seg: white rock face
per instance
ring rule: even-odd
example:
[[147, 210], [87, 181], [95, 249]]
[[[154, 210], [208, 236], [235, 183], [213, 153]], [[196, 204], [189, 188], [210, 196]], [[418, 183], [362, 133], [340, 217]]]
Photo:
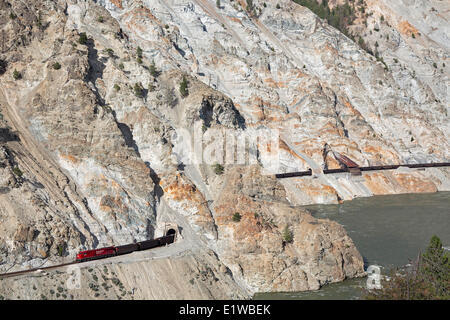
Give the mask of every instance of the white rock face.
[[[109, 10], [121, 26], [144, 51], [144, 56], [154, 60], [163, 69], [175, 65], [232, 98], [236, 107], [245, 119], [247, 127], [263, 126], [279, 130], [286, 147], [279, 154], [280, 173], [323, 167], [322, 147], [328, 142], [336, 151], [344, 153], [361, 165], [370, 165], [425, 162], [443, 162], [449, 160], [449, 119], [448, 68], [441, 75], [434, 71], [427, 75], [425, 70], [433, 65], [414, 62], [407, 57], [417, 57], [421, 61], [427, 61], [427, 51], [442, 58], [448, 55], [447, 43], [443, 36], [429, 37], [425, 30], [436, 28], [441, 31], [432, 34], [444, 34], [448, 26], [438, 19], [429, 24], [422, 22], [424, 42], [414, 44], [402, 34], [406, 19], [414, 20], [422, 11], [427, 11], [432, 4], [411, 6], [400, 2], [394, 5], [368, 1], [366, 6], [375, 12], [366, 31], [375, 24], [381, 13], [396, 26], [382, 25], [380, 33], [389, 32], [391, 42], [381, 54], [396, 57], [412, 68], [410, 74], [394, 66], [388, 70], [352, 41], [319, 19], [307, 9], [288, 1], [278, 1], [282, 9], [276, 9], [274, 4], [254, 1], [258, 17], [248, 15], [244, 1], [223, 1], [218, 9], [213, 1], [129, 1]], [[300, 203], [330, 202], [378, 193], [365, 178], [356, 184], [347, 178], [320, 177], [321, 189], [335, 189], [337, 196], [329, 198], [322, 193], [312, 197], [305, 195]], [[437, 169], [439, 177], [427, 170], [418, 175], [436, 183], [436, 189], [445, 190], [448, 183], [448, 174], [446, 170]], [[399, 193], [407, 191], [394, 183], [386, 193]], [[294, 183], [285, 183], [286, 188], [303, 188]], [[437, 6], [436, 12], [445, 12], [445, 7]], [[413, 71], [417, 74], [417, 79], [412, 76]]]
[[[449, 169], [399, 170], [365, 173], [358, 177], [347, 174], [323, 175], [322, 167], [337, 168], [339, 164], [330, 154], [324, 159], [325, 144], [363, 165], [450, 161], [449, 135], [448, 52], [447, 4], [436, 1], [414, 2], [365, 1], [371, 13], [366, 24], [353, 26], [371, 47], [377, 45], [386, 66], [311, 12], [289, 0], [255, 1], [251, 11], [243, 0], [222, 0], [219, 9], [214, 0], [156, 0], [32, 1], [27, 7], [20, 1], [12, 1], [12, 8], [0, 7], [1, 62], [7, 61], [6, 71], [0, 75], [0, 221], [0, 270], [12, 270], [51, 262], [70, 261], [78, 250], [149, 239], [168, 222], [178, 224], [183, 235], [177, 250], [168, 249], [167, 257], [192, 249], [193, 260], [179, 266], [196, 266], [206, 247], [213, 251], [210, 264], [232, 272], [235, 283], [225, 287], [230, 298], [261, 291], [312, 290], [329, 283], [364, 274], [362, 258], [341, 225], [312, 218], [308, 213], [292, 206], [316, 203], [332, 203], [370, 195], [450, 190]], [[223, 152], [222, 142], [215, 146], [222, 136], [235, 138], [236, 151], [245, 150], [247, 158], [219, 164], [206, 161], [209, 156]], [[276, 181], [272, 174], [310, 169], [314, 176]], [[245, 145], [245, 137], [259, 131], [267, 138], [276, 133], [276, 141]], [[283, 238], [284, 227], [291, 231], [295, 240], [287, 242]], [[201, 290], [191, 291], [201, 297], [222, 297], [217, 293], [208, 296]], [[138, 297], [156, 298], [155, 292], [146, 292]], [[20, 19], [10, 19], [11, 9]], [[242, 221], [232, 220], [238, 212]], [[13, 70], [20, 71], [20, 77], [14, 77]], [[162, 268], [170, 264], [170, 260], [161, 263]]]

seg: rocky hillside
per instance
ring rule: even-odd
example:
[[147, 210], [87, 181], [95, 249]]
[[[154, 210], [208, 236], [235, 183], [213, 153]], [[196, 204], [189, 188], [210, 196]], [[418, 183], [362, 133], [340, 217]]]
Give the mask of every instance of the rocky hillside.
[[[153, 238], [167, 222], [178, 224], [182, 234], [171, 253], [189, 252], [190, 261], [177, 262], [177, 268], [185, 270], [204, 263], [206, 249], [210, 267], [225, 270], [223, 296], [217, 291], [192, 290], [192, 297], [225, 298], [249, 296], [256, 291], [295, 291], [317, 289], [323, 285], [363, 274], [363, 260], [343, 228], [332, 221], [316, 219], [296, 205], [333, 202], [377, 194], [450, 190], [449, 169], [401, 170], [371, 173], [358, 177], [322, 175], [321, 167], [338, 168], [337, 161], [323, 153], [325, 143], [363, 165], [449, 161], [448, 37], [448, 9], [441, 0], [414, 6], [386, 1], [355, 1], [356, 8], [364, 7], [367, 17], [359, 10], [345, 35], [307, 8], [292, 1], [196, 0], [145, 1], [123, 0], [60, 0], [30, 1], [0, 0], [0, 272], [73, 260], [78, 250]], [[316, 174], [312, 177], [277, 180], [271, 174], [310, 169]], [[277, 138], [269, 142], [245, 143], [255, 133]], [[0, 281], [0, 295], [12, 297], [10, 282]], [[171, 292], [161, 296], [145, 291], [138, 298], [180, 297]], [[170, 279], [163, 266], [171, 260], [159, 262], [161, 279]], [[415, 22], [424, 11], [429, 18]], [[329, 1], [331, 8], [341, 3]]]

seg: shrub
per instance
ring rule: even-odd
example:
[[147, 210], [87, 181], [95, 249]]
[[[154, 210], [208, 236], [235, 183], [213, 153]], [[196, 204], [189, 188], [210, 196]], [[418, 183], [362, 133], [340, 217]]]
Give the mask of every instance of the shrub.
[[159, 72], [156, 68], [154, 61], [152, 59], [151, 65], [150, 63], [149, 70], [151, 75], [156, 78], [157, 76], [158, 78]]
[[62, 67], [61, 66], [59, 62], [56, 62], [52, 65], [53, 69], [58, 70]]
[[241, 215], [237, 212], [233, 214], [232, 219], [234, 222], [239, 222], [241, 219]]
[[105, 51], [105, 53], [109, 55], [111, 57], [115, 56], [114, 55], [114, 50], [111, 48], [107, 48]]
[[22, 77], [21, 73], [16, 70], [14, 70], [13, 74], [13, 78], [16, 80], [21, 79]]
[[183, 76], [183, 79], [181, 83], [180, 82], [180, 87], [179, 89], [182, 96], [183, 97], [185, 97], [189, 95], [188, 88], [188, 84], [187, 80], [185, 76]]
[[64, 250], [64, 246], [62, 245], [58, 245], [57, 248], [58, 254], [61, 258], [63, 256]]
[[114, 84], [114, 89], [115, 91], [119, 91], [120, 90], [120, 86], [118, 84]]
[[253, 5], [253, 1], [251, 0], [246, 0], [247, 5], [246, 9], [248, 12], [252, 12], [254, 8]]
[[293, 240], [293, 233], [289, 230], [288, 226], [286, 226], [283, 231], [282, 236], [284, 241], [288, 243], [291, 243]]
[[223, 174], [224, 170], [224, 167], [220, 164], [216, 163], [218, 164], [216, 164], [212, 167], [214, 167], [214, 172], [218, 175], [219, 175]]
[[13, 172], [16, 176], [21, 177], [23, 176], [23, 172], [17, 167], [14, 167], [13, 170]]
[[352, 24], [356, 17], [353, 9], [348, 2], [341, 5], [335, 5], [331, 10], [328, 5], [329, 0], [324, 0], [320, 3], [316, 0], [293, 0], [297, 3], [308, 8], [312, 11], [322, 19], [326, 19], [328, 23], [334, 27], [339, 30], [347, 36], [349, 37], [348, 26]]
[[97, 21], [101, 23], [105, 22], [104, 21], [104, 20], [103, 16], [98, 16]]
[[411, 34], [412, 38], [415, 38], [415, 34], [413, 33]]
[[450, 299], [450, 253], [446, 252], [442, 245], [441, 241], [437, 236], [433, 236], [425, 252], [418, 257], [411, 265], [408, 269], [392, 269], [389, 273], [389, 280], [381, 278], [381, 289], [373, 290], [365, 290], [365, 299], [374, 300], [446, 300]]
[[276, 7], [278, 9], [280, 9], [281, 8], [279, 4], [277, 4]]
[[137, 57], [142, 59], [143, 55], [143, 53], [142, 49], [138, 46], [137, 50], [136, 51]]
[[221, 4], [220, 0], [216, 0], [216, 4], [217, 8], [220, 8]]
[[18, 17], [12, 12], [10, 12], [10, 16], [9, 14], [10, 19], [14, 20], [15, 19]]
[[121, 63], [120, 62], [119, 67], [122, 71], [124, 69], [124, 65], [125, 64]]
[[134, 86], [134, 94], [138, 97], [142, 98], [144, 95], [144, 88], [143, 88], [141, 83], [136, 83]]
[[142, 59], [143, 58], [139, 57], [138, 56], [137, 61], [139, 64], [142, 64]]
[[83, 32], [79, 34], [79, 37], [78, 42], [83, 45], [85, 45], [86, 44], [88, 39], [86, 34], [87, 33]]

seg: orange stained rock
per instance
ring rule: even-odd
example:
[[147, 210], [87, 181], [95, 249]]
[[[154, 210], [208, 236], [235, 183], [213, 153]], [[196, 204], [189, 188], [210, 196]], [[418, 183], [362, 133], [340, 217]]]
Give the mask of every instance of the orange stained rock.
[[344, 103], [344, 104], [351, 112], [351, 113], [360, 117], [362, 117], [361, 113], [353, 107], [353, 106], [349, 101], [344, 98], [341, 98], [341, 99]]
[[287, 86], [285, 81], [276, 81], [272, 78], [265, 78], [264, 81], [269, 87], [276, 88], [286, 88]]
[[242, 23], [240, 19], [235, 17], [232, 17], [228, 16], [229, 19], [234, 22], [238, 23], [242, 25]]
[[120, 9], [123, 9], [122, 2], [122, 0], [110, 0], [110, 2]]
[[113, 197], [109, 195], [106, 195], [101, 198], [100, 203], [100, 209], [105, 212], [110, 212], [118, 210], [122, 212], [126, 212], [128, 211], [128, 207], [123, 203], [121, 198], [119, 196]]
[[296, 184], [296, 188], [300, 189], [308, 195], [312, 197], [315, 197], [322, 196], [325, 194], [337, 195], [337, 194], [336, 190], [332, 187], [327, 185], [322, 184], [316, 185], [309, 185], [306, 187], [303, 185]]
[[437, 188], [435, 184], [428, 178], [423, 177], [419, 177], [413, 174], [395, 173], [394, 172], [394, 176], [399, 184], [409, 192], [414, 193], [437, 192]]
[[364, 175], [366, 188], [367, 187], [374, 195], [380, 195], [389, 194], [391, 189], [393, 188], [392, 184], [391, 183], [387, 177], [382, 173], [376, 172], [372, 172], [374, 173], [368, 173]]
[[66, 154], [61, 154], [60, 156], [65, 159], [75, 164], [79, 163], [80, 161], [80, 160], [73, 156], [74, 155]]
[[398, 24], [398, 28], [399, 32], [405, 35], [411, 36], [414, 33], [416, 35], [420, 32], [407, 21], [402, 21]]
[[393, 162], [392, 164], [394, 164], [399, 163], [399, 159], [397, 155], [388, 150], [386, 150], [379, 146], [375, 146], [370, 145], [366, 146], [365, 146], [361, 149], [366, 153], [373, 154], [379, 158], [379, 160], [384, 159], [386, 159]]
[[296, 158], [301, 160], [302, 162], [306, 164], [306, 163], [302, 157], [301, 157], [287, 146], [283, 140], [279, 140], [279, 148], [286, 151], [291, 155]]

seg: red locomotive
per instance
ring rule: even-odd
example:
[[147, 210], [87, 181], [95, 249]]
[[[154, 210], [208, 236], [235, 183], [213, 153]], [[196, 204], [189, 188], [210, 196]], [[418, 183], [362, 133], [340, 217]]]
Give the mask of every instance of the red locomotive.
[[82, 262], [99, 259], [120, 255], [130, 253], [136, 251], [144, 250], [166, 245], [174, 242], [175, 236], [176, 235], [172, 233], [168, 235], [158, 238], [152, 240], [148, 240], [131, 244], [114, 247], [116, 246], [109, 247], [83, 251], [79, 252], [76, 256], [76, 262]]
[[92, 250], [88, 250], [79, 252], [76, 257], [76, 261], [80, 262], [103, 258], [114, 256], [116, 255], [116, 251], [115, 247], [106, 247], [108, 248], [103, 248]]

